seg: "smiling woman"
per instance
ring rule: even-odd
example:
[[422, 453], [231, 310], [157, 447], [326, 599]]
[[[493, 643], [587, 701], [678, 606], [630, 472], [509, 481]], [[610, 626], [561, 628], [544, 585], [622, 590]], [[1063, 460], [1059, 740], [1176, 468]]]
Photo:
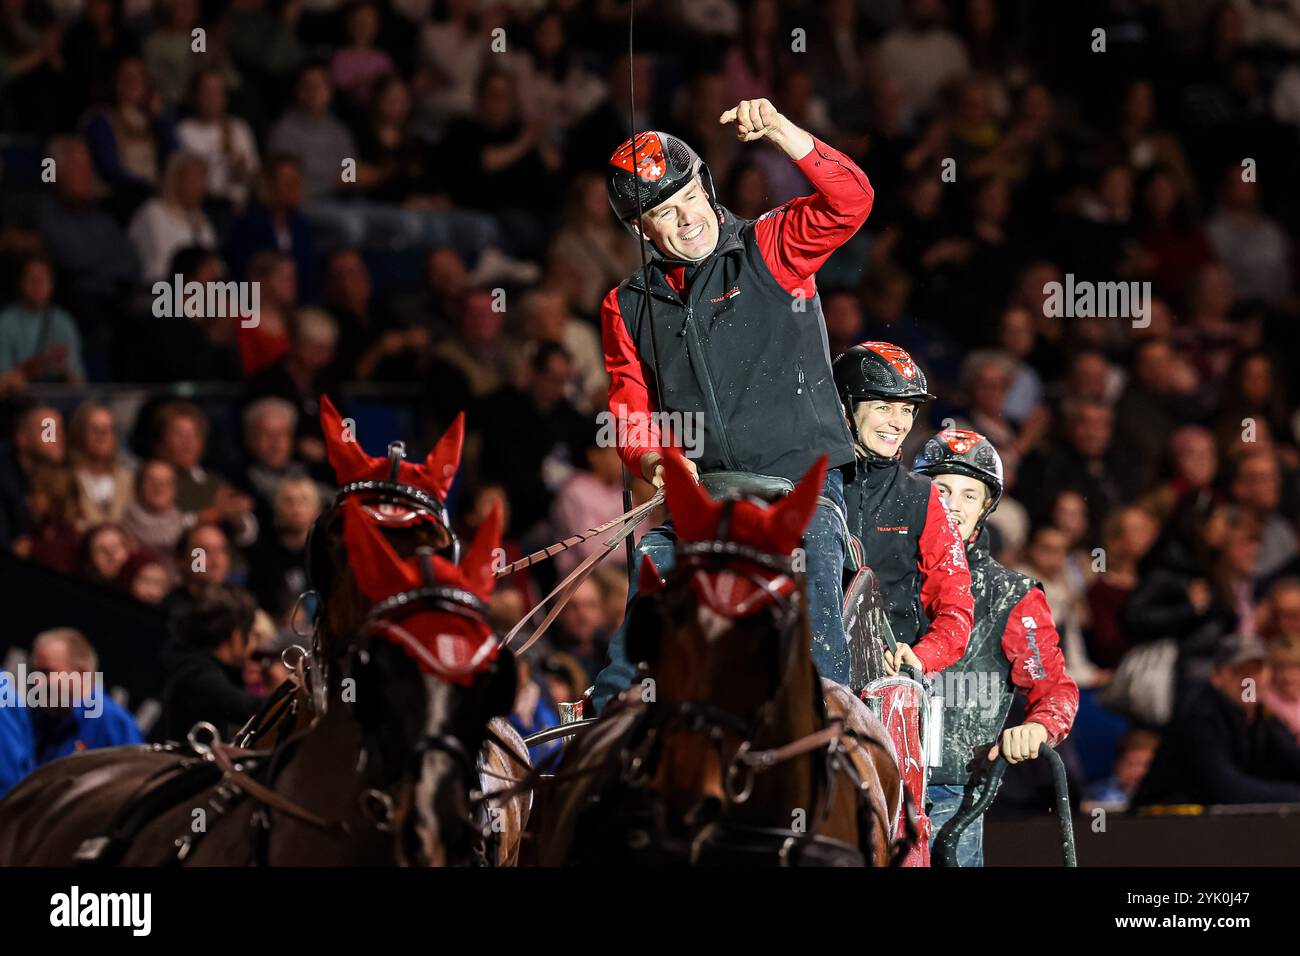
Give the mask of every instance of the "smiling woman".
[[891, 457], [898, 452], [902, 442], [908, 436], [916, 417], [916, 406], [912, 402], [878, 400], [859, 403], [854, 410], [853, 419], [860, 441], [867, 449], [883, 457]]

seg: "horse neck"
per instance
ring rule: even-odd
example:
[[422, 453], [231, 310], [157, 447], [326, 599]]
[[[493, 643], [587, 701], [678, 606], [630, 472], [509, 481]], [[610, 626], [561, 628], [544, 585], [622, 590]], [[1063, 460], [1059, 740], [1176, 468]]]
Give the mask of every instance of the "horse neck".
[[353, 820], [359, 815], [359, 798], [366, 777], [357, 771], [363, 744], [361, 729], [346, 706], [328, 708], [298, 739], [291, 754], [274, 782], [274, 788], [285, 797], [328, 819]]

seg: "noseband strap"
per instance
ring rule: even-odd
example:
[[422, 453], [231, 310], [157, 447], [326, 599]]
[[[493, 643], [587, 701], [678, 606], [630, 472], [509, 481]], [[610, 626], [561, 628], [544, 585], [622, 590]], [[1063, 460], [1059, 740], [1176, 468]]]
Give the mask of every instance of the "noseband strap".
[[711, 559], [716, 562], [728, 558], [738, 558], [771, 570], [789, 574], [793, 574], [792, 559], [788, 556], [775, 555], [738, 542], [722, 539], [679, 544], [676, 550], [679, 563], [699, 563]]

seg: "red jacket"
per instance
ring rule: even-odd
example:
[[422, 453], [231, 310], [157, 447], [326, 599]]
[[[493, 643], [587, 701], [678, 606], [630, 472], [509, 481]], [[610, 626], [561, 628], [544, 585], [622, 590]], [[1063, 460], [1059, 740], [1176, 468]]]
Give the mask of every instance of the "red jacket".
[[895, 640], [910, 645], [927, 673], [939, 672], [960, 660], [965, 653], [975, 619], [970, 569], [962, 539], [936, 488], [928, 477], [911, 471], [898, 459], [872, 455], [859, 459], [853, 479], [845, 484], [846, 516], [850, 530], [861, 542], [863, 559], [876, 573]]
[[927, 673], [940, 671], [959, 660], [965, 651], [974, 622], [974, 602], [971, 590], [971, 578], [964, 547], [954, 519], [943, 504], [937, 488], [931, 485], [925, 524], [918, 541], [918, 564], [921, 604], [931, 624], [912, 648]]
[[1049, 735], [1047, 743], [1054, 746], [1064, 739], [1071, 729], [1079, 704], [1079, 692], [1076, 682], [1066, 673], [1065, 660], [1059, 644], [1059, 638], [1045, 594], [1040, 588], [1032, 587], [1011, 611], [1002, 639], [1003, 652], [1012, 665], [1010, 674], [1012, 682], [1027, 693], [1027, 711], [1024, 722], [1037, 722], [1046, 728]]

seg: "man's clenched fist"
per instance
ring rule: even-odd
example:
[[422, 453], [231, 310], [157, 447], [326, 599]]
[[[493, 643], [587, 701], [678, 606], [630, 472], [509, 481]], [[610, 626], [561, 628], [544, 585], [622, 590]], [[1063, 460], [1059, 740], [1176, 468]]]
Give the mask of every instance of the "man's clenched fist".
[[743, 100], [735, 107], [724, 112], [719, 119], [721, 124], [735, 123], [737, 131], [737, 139], [746, 142], [767, 137], [771, 138], [780, 132], [784, 119], [777, 109], [767, 98], [749, 100]]
[[808, 154], [815, 145], [811, 135], [784, 117], [768, 99], [761, 99], [743, 100], [735, 107], [724, 112], [718, 121], [722, 124], [735, 123], [738, 140], [744, 142], [765, 139], [785, 153], [790, 159], [798, 161]]

